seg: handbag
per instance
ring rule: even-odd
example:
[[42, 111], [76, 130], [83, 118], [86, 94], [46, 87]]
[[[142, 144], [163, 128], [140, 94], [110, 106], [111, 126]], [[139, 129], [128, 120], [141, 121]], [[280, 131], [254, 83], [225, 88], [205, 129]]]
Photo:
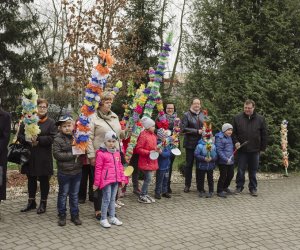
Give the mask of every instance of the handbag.
[[8, 148], [8, 153], [7, 158], [8, 162], [16, 163], [17, 164], [22, 165], [28, 162], [30, 158], [30, 153], [31, 155], [29, 148], [26, 146], [17, 142], [10, 144]]

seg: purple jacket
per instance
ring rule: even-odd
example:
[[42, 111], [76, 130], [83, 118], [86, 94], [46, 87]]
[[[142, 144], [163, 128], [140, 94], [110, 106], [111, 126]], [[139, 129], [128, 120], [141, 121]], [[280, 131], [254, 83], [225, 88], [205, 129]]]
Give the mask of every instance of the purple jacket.
[[121, 162], [120, 152], [118, 151], [117, 151], [113, 153], [109, 152], [104, 148], [100, 148], [96, 153], [95, 173], [94, 180], [94, 185], [102, 189], [106, 186], [112, 183], [118, 182], [119, 183], [125, 182], [124, 170], [123, 166]]

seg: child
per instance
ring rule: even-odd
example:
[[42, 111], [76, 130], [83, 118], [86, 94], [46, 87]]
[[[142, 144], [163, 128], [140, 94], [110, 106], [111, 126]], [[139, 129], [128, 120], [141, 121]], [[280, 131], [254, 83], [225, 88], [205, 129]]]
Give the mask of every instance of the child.
[[54, 140], [53, 147], [53, 155], [57, 162], [58, 173], [57, 174], [59, 189], [57, 203], [58, 214], [59, 218], [58, 223], [59, 226], [65, 226], [66, 222], [66, 203], [67, 197], [69, 194], [69, 200], [71, 217], [71, 221], [76, 225], [81, 225], [82, 223], [79, 218], [78, 197], [79, 188], [80, 186], [82, 166], [77, 156], [72, 154], [72, 150], [74, 123], [72, 117], [68, 116], [64, 116], [59, 119], [60, 120], [56, 123], [60, 131], [57, 135]]
[[158, 163], [157, 159], [152, 160], [150, 157], [150, 152], [152, 151], [161, 152], [157, 147], [157, 138], [154, 132], [155, 130], [155, 123], [152, 119], [147, 117], [142, 117], [141, 122], [145, 130], [141, 132], [136, 145], [135, 151], [139, 156], [138, 163], [138, 167], [144, 174], [144, 180], [138, 200], [141, 203], [146, 203], [146, 204], [155, 202], [155, 199], [148, 195], [148, 187], [151, 181], [152, 176], [152, 172], [158, 170]]
[[217, 159], [216, 147], [215, 146], [212, 139], [212, 135], [211, 130], [205, 130], [202, 134], [202, 138], [197, 146], [195, 150], [195, 157], [197, 158], [198, 162], [197, 166], [198, 178], [199, 178], [198, 182], [200, 194], [199, 193], [200, 198], [205, 196], [204, 186], [205, 174], [207, 174], [208, 185], [209, 187], [209, 191], [206, 195], [206, 198], [211, 198], [213, 194], [214, 190], [213, 171], [215, 167], [215, 163]]
[[[103, 194], [101, 209], [101, 216], [100, 225], [105, 228], [110, 228], [111, 224], [119, 226], [123, 224], [119, 219], [115, 217], [115, 202], [119, 184], [125, 181], [124, 171], [123, 166], [121, 162], [121, 158], [120, 153], [116, 148], [117, 144], [117, 136], [114, 131], [109, 131], [105, 133], [104, 144], [96, 153], [95, 173], [94, 180], [94, 185], [93, 187], [94, 191], [98, 189], [102, 189], [102, 196]], [[108, 222], [107, 215], [108, 211], [110, 219]]]
[[163, 129], [164, 128], [157, 129], [158, 144], [162, 144], [163, 148], [161, 154], [159, 155], [158, 162], [159, 168], [156, 173], [156, 179], [155, 198], [157, 199], [161, 199], [161, 195], [162, 196], [166, 198], [171, 198], [171, 196], [168, 192], [168, 188], [169, 172], [171, 160], [171, 150], [169, 145], [164, 145], [164, 144], [166, 140], [168, 131]]
[[219, 197], [226, 198], [226, 193], [228, 194], [232, 194], [232, 193], [228, 187], [230, 186], [230, 183], [234, 175], [234, 156], [233, 158], [234, 147], [233, 142], [231, 136], [233, 131], [233, 127], [230, 123], [225, 123], [222, 127], [222, 132], [220, 132], [215, 136], [216, 140], [216, 146], [218, 157], [218, 162], [220, 173], [220, 175], [217, 186], [217, 194]]

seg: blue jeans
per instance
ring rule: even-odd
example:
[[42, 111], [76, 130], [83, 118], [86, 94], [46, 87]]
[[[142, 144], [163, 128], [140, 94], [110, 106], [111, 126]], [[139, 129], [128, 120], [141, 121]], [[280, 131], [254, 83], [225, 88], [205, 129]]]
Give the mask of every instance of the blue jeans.
[[156, 175], [156, 183], [155, 194], [160, 195], [162, 192], [163, 194], [168, 192], [168, 187], [169, 173], [169, 169], [165, 169], [167, 170], [157, 170]]
[[249, 184], [248, 186], [250, 191], [256, 191], [257, 189], [257, 182], [256, 175], [259, 165], [259, 160], [260, 156], [259, 152], [239, 152], [238, 155], [238, 169], [236, 179], [236, 188], [243, 190], [245, 181], [245, 172], [248, 167]]
[[103, 220], [107, 219], [107, 212], [108, 212], [110, 217], [115, 217], [115, 204], [116, 196], [118, 189], [118, 182], [114, 182], [106, 186], [102, 189], [102, 196], [101, 215], [101, 220]]
[[78, 201], [78, 196], [80, 185], [81, 177], [81, 173], [79, 173], [75, 175], [68, 175], [60, 173], [58, 173], [57, 178], [58, 178], [59, 190], [58, 194], [57, 205], [58, 213], [61, 215], [66, 215], [66, 204], [67, 196], [69, 195], [70, 214], [74, 216], [79, 214]]
[[146, 170], [147, 171], [143, 171], [144, 175], [144, 181], [142, 186], [140, 195], [147, 195], [148, 193], [148, 189], [150, 182], [151, 184], [152, 175], [152, 171]]

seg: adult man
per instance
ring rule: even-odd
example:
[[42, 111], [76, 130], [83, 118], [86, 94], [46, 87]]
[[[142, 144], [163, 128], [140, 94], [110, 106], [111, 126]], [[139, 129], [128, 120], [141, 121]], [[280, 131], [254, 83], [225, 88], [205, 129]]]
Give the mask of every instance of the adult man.
[[[194, 98], [191, 103], [190, 110], [185, 113], [181, 122], [181, 130], [184, 134], [184, 139], [183, 146], [186, 150], [186, 155], [185, 178], [185, 185], [184, 192], [189, 192], [191, 184], [192, 176], [192, 172], [194, 160], [195, 156], [194, 157], [194, 152], [198, 142], [201, 139], [203, 123], [204, 119], [204, 115], [201, 111], [201, 102], [199, 98]], [[197, 187], [198, 191], [201, 191], [198, 185], [197, 171], [196, 170]]]
[[0, 202], [6, 199], [6, 182], [7, 162], [7, 155], [8, 151], [7, 147], [9, 142], [10, 136], [11, 125], [11, 121], [10, 114], [1, 109], [1, 106], [0, 108], [0, 179]]
[[[238, 155], [238, 169], [236, 179], [236, 193], [241, 193], [244, 188], [245, 178], [245, 170], [248, 165], [249, 184], [248, 186], [251, 196], [257, 196], [257, 182], [256, 175], [259, 165], [260, 152], [265, 151], [267, 144], [267, 130], [265, 121], [264, 117], [260, 115], [255, 112], [255, 102], [249, 99], [245, 101], [244, 106], [244, 112], [241, 113], [234, 117], [233, 126], [233, 139], [236, 148], [239, 148]], [[247, 141], [248, 143], [240, 148], [241, 145], [243, 143]]]

